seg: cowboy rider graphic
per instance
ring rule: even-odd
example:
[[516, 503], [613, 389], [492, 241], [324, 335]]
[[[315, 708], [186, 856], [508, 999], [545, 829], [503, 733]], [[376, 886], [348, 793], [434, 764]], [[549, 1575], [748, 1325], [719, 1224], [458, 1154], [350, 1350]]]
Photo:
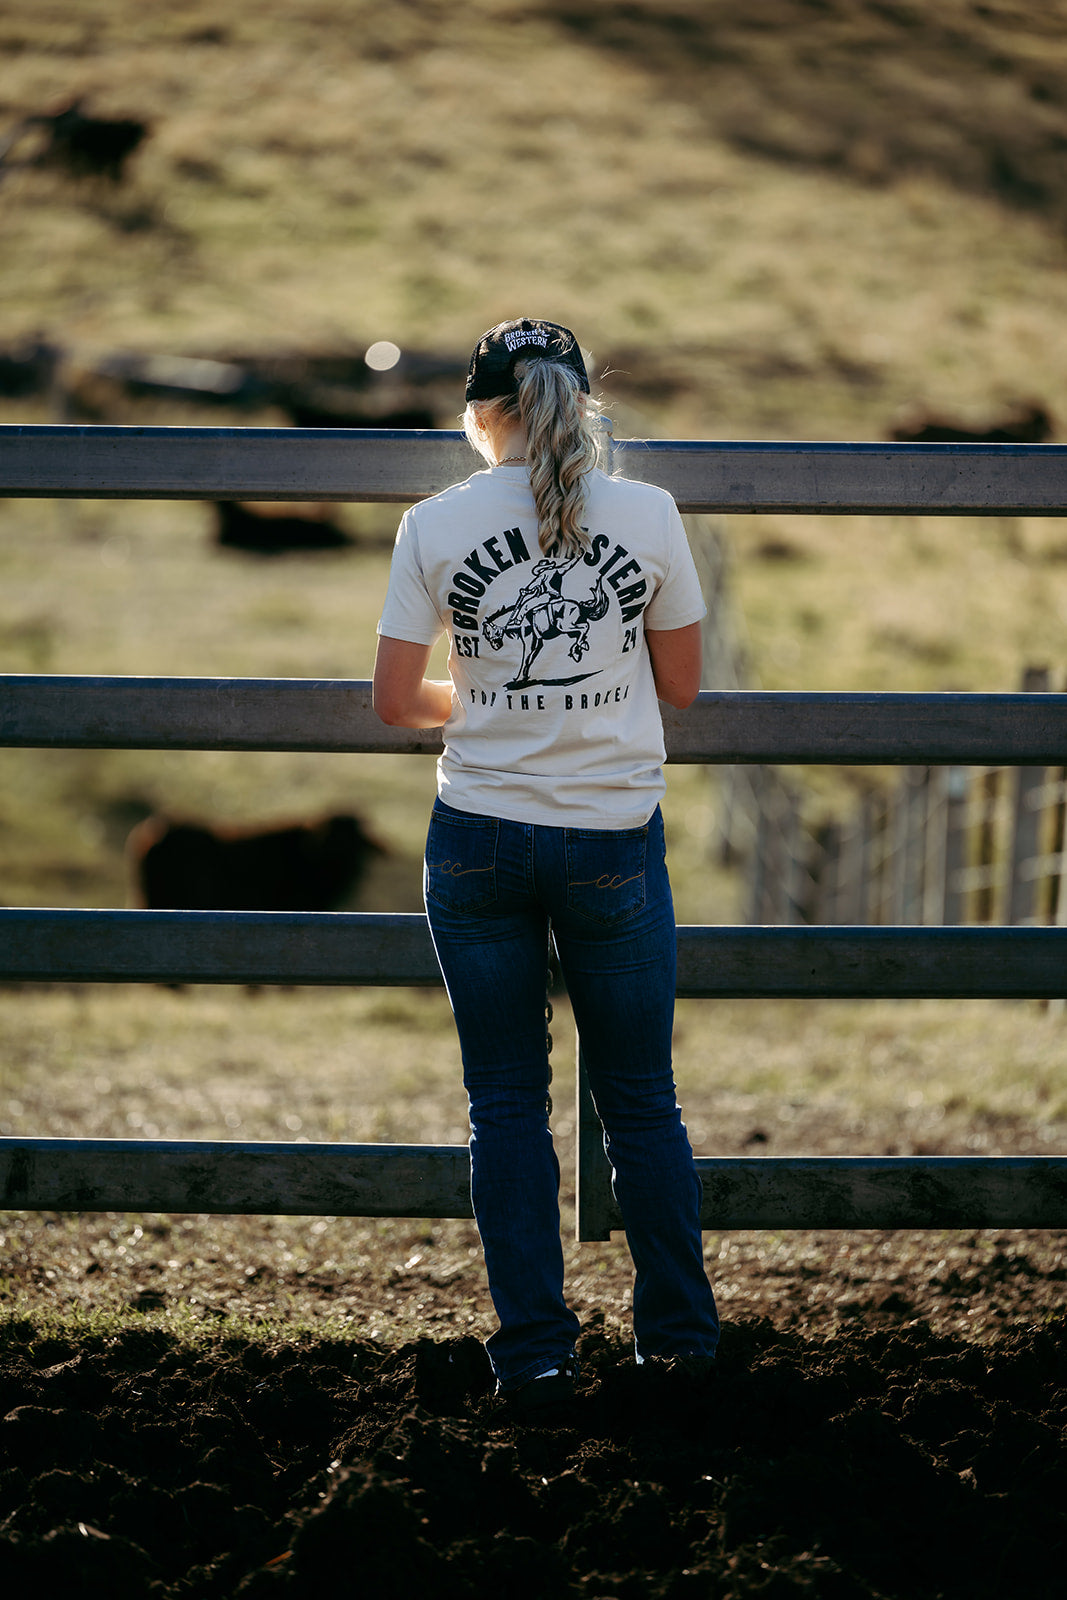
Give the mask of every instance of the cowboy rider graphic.
[[[569, 636], [571, 641], [568, 653], [578, 663], [589, 647], [588, 632], [589, 622], [600, 620], [607, 613], [608, 603], [600, 575], [588, 598], [580, 602], [562, 594], [563, 579], [582, 558], [580, 552], [563, 561], [542, 559], [533, 566], [531, 580], [521, 588], [514, 602], [499, 609], [483, 622], [482, 633], [494, 650], [501, 650], [507, 638], [519, 640], [523, 647], [523, 658], [518, 674], [508, 687], [519, 688], [531, 682], [530, 671], [546, 640]], [[567, 683], [576, 679], [551, 680]]]

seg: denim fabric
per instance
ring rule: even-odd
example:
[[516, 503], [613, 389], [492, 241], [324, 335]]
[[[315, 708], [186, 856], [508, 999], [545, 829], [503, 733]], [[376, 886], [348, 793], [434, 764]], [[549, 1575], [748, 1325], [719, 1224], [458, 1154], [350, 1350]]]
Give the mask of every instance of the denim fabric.
[[580, 1324], [566, 1304], [558, 1199], [559, 1169], [549, 1128], [545, 990], [550, 934], [569, 992], [635, 1270], [633, 1317], [637, 1356], [713, 1355], [719, 1327], [713, 1294], [703, 1266], [699, 1213], [701, 1189], [675, 1093], [671, 1057], [675, 980], [675, 924], [659, 809], [644, 827], [619, 831], [552, 828], [457, 812], [438, 800], [431, 817], [426, 852], [425, 895], [428, 918], [458, 1029], [471, 1122], [472, 1198], [499, 1327], [486, 1345], [501, 1389], [511, 1389], [550, 1369], [572, 1352]]

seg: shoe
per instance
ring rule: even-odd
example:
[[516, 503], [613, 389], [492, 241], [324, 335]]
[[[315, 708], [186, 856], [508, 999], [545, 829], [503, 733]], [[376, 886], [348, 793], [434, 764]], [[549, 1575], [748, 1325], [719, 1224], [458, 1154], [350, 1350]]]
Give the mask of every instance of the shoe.
[[528, 1417], [564, 1406], [575, 1399], [578, 1375], [578, 1360], [572, 1356], [528, 1382], [502, 1394], [503, 1401], [513, 1416]]

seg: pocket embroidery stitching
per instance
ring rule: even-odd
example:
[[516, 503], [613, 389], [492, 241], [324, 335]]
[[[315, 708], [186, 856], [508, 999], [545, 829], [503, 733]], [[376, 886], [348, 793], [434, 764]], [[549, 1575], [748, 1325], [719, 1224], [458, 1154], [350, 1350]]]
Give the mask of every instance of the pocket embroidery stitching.
[[587, 880], [572, 880], [572, 887], [576, 888], [587, 887], [595, 887], [603, 889], [618, 889], [629, 883], [640, 881], [645, 875], [643, 871], [623, 880], [617, 875], [601, 874], [598, 878]]
[[438, 870], [445, 876], [456, 878], [469, 875], [494, 871], [494, 866], [482, 868], [465, 868], [459, 863], [448, 859], [440, 862], [429, 862], [428, 864], [432, 870]]

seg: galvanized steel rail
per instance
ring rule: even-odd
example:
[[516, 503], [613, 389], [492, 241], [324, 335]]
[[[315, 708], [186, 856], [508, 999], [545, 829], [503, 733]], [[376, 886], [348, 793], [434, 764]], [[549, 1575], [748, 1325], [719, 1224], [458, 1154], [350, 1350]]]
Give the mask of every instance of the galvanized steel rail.
[[[10, 1139], [0, 1140], [0, 1189], [5, 1207], [25, 1208], [469, 1217], [467, 1147]], [[417, 501], [469, 472], [472, 458], [460, 433], [338, 430], [0, 426], [0, 495], [27, 497]], [[0, 981], [127, 981], [439, 984], [440, 977], [422, 916], [145, 912], [0, 909]], [[684, 511], [1067, 515], [1067, 446], [707, 443], [622, 440], [612, 446], [618, 471], [668, 488]], [[11, 676], [0, 679], [0, 744], [15, 746], [350, 751], [434, 754], [441, 746], [438, 732], [384, 729], [374, 717], [364, 682]], [[669, 760], [686, 762], [1057, 764], [1067, 752], [1067, 696], [760, 693], [711, 692], [684, 713], [664, 711]], [[1067, 989], [1067, 928], [783, 928], [680, 928], [678, 994], [686, 996], [1061, 996]], [[697, 1160], [705, 1191], [702, 1223], [713, 1228], [1057, 1227], [1067, 1225], [1067, 1158], [864, 1158]], [[598, 1140], [582, 1114], [579, 1135], [578, 1237], [602, 1238], [621, 1225]]]
[[[170, 499], [307, 500], [412, 503], [435, 493], [468, 474], [477, 460], [459, 431], [0, 425], [0, 496]], [[613, 444], [614, 467], [624, 475], [669, 489], [683, 512], [771, 512], [1067, 515], [1067, 445], [714, 442], [628, 439]]]
[[[0, 745], [57, 748], [142, 748], [437, 754], [441, 748], [440, 730], [387, 729], [373, 713], [370, 682], [359, 680], [282, 680], [0, 675]], [[1062, 761], [1067, 750], [1067, 695], [1043, 693], [990, 694], [770, 691], [704, 691], [686, 712], [662, 707], [668, 760], [679, 763], [1051, 765]]]
[[[440, 986], [441, 980], [425, 919], [421, 914], [164, 911], [0, 908], [0, 982], [125, 982], [408, 986]], [[682, 926], [678, 930], [677, 996], [684, 998], [1039, 998], [1060, 996], [1067, 985], [1067, 929], [1051, 927]]]

